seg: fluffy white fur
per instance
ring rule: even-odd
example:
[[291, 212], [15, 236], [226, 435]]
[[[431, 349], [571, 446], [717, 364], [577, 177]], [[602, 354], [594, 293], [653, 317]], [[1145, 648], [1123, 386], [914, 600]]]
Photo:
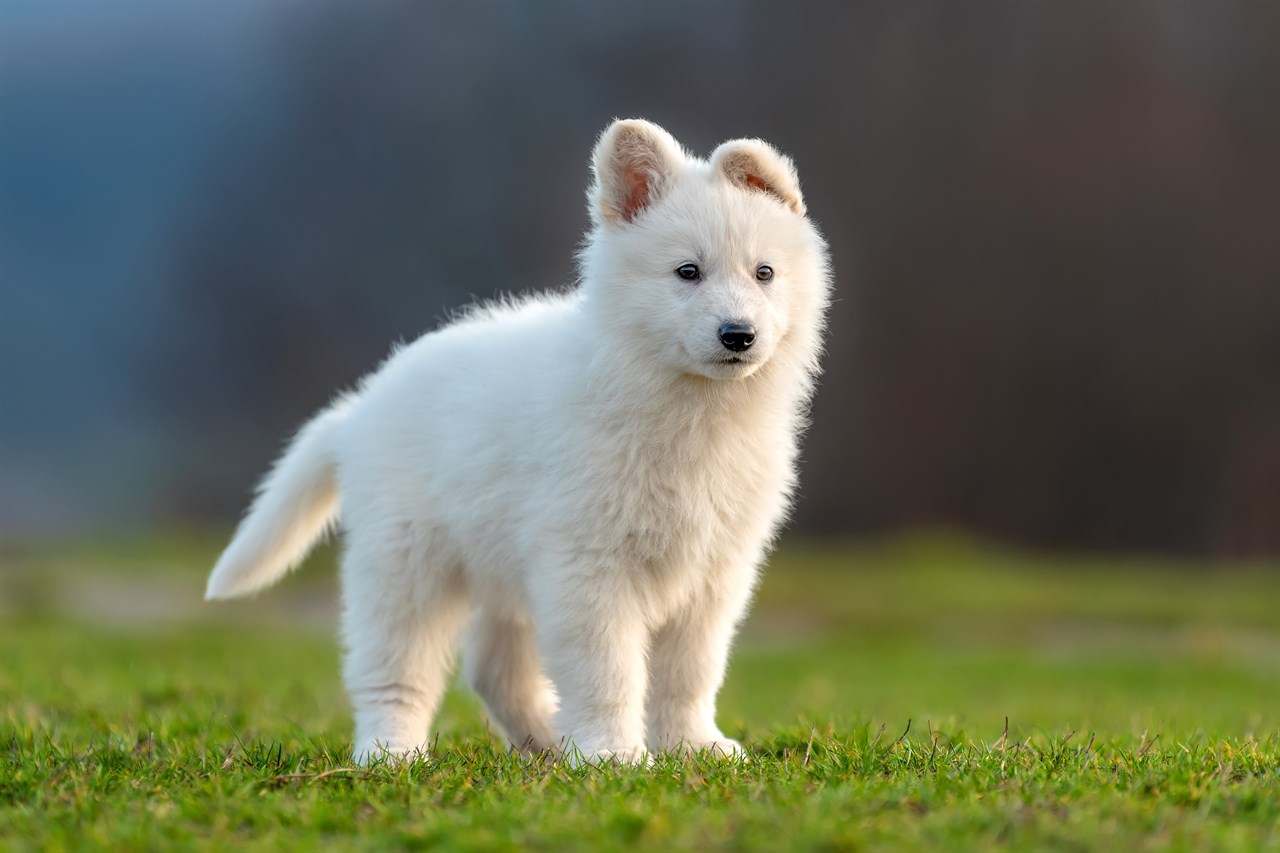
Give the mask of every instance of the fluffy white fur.
[[[395, 352], [379, 370], [305, 426], [260, 489], [256, 501], [209, 578], [207, 598], [229, 598], [264, 589], [297, 564], [342, 509], [345, 681], [356, 711], [355, 755], [423, 750], [462, 633], [465, 675], [511, 743], [526, 752], [570, 745], [583, 760], [642, 760], [648, 749], [718, 749], [735, 755], [742, 749], [715, 724], [715, 705], [735, 629], [745, 614], [765, 552], [786, 514], [795, 485], [798, 442], [816, 375], [830, 282], [825, 244], [808, 218], [791, 161], [760, 140], [727, 141], [706, 161], [689, 156], [665, 130], [643, 120], [614, 122], [597, 141], [589, 203], [594, 225], [581, 252], [581, 284], [569, 293], [485, 306]], [[724, 348], [718, 330], [729, 320], [755, 326], [756, 342], [742, 354]], [[674, 270], [690, 262], [701, 267], [702, 281], [685, 281]], [[761, 263], [775, 270], [767, 284], [755, 277]]]

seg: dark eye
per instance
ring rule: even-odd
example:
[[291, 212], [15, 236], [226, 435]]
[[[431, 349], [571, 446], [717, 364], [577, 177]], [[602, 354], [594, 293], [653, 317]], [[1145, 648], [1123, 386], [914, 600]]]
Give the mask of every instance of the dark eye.
[[756, 269], [756, 277], [759, 282], [770, 282], [775, 274], [771, 266], [762, 264]]
[[676, 268], [675, 273], [682, 279], [688, 281], [700, 281], [702, 278], [701, 271], [697, 265], [690, 263], [686, 263]]

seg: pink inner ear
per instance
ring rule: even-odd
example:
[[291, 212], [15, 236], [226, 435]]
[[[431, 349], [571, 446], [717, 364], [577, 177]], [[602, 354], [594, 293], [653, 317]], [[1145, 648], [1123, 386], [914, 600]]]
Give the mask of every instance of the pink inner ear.
[[751, 187], [764, 192], [771, 193], [772, 191], [758, 175], [747, 173], [744, 177], [744, 182]]
[[648, 174], [643, 169], [629, 168], [624, 171], [624, 202], [622, 216], [625, 221], [631, 222], [638, 213], [648, 205], [650, 194], [650, 183]]

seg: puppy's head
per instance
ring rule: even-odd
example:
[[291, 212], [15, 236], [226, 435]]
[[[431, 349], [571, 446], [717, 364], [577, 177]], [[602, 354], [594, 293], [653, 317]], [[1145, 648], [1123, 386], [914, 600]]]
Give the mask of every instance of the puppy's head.
[[827, 289], [825, 244], [808, 218], [792, 161], [759, 139], [738, 139], [721, 144], [706, 161], [688, 155], [666, 131], [646, 120], [616, 120], [600, 137], [593, 156], [594, 181], [588, 196], [594, 229], [583, 252], [584, 285], [604, 308], [611, 336], [636, 354], [688, 374], [717, 379], [740, 379], [751, 375], [778, 355], [799, 356], [813, 370]]

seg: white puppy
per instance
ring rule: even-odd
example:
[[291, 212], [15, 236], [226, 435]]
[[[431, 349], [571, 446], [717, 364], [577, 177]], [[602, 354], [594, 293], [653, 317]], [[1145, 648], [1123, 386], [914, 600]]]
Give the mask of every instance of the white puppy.
[[745, 614], [763, 557], [787, 512], [796, 481], [798, 442], [815, 382], [830, 283], [826, 245], [808, 218], [791, 161], [760, 140], [724, 142], [707, 161], [691, 157], [660, 127], [642, 120], [621, 120], [607, 128], [595, 148], [589, 204], [593, 226], [580, 256], [581, 284], [570, 292], [483, 307], [395, 352], [379, 370], [308, 423], [263, 483], [254, 504], [208, 579], [207, 599], [231, 598], [264, 589], [297, 564], [340, 513], [347, 543], [342, 564], [346, 682], [356, 713], [355, 755], [422, 751], [463, 629], [465, 675], [511, 743], [528, 752], [567, 745], [582, 760], [642, 760], [647, 749], [742, 749], [716, 726], [715, 705], [735, 629]]

